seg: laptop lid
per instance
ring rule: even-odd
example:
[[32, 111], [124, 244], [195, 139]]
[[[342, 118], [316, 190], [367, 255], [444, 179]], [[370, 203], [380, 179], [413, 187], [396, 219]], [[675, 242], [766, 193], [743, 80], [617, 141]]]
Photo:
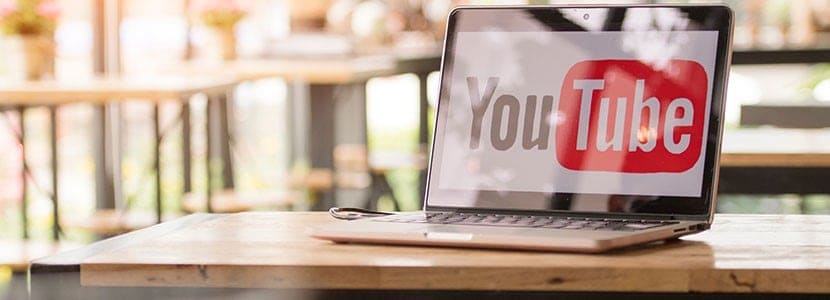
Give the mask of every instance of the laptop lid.
[[464, 7], [453, 10], [449, 18], [442, 65], [440, 91], [424, 209], [429, 210], [516, 213], [524, 212], [622, 217], [710, 220], [715, 202], [726, 80], [731, 52], [732, 11], [724, 6], [654, 6], [572, 7], [526, 6], [522, 7]]

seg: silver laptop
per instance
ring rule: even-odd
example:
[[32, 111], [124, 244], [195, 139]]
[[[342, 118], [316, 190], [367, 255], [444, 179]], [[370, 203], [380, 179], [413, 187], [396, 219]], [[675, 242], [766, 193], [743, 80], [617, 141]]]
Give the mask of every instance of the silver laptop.
[[334, 223], [312, 229], [312, 237], [343, 242], [522, 249], [552, 251], [594, 252], [681, 236], [709, 229], [715, 207], [726, 81], [730, 63], [733, 13], [727, 6], [659, 6], [575, 6], [463, 7], [453, 10], [449, 17], [443, 56], [440, 91], [424, 208], [421, 212]]

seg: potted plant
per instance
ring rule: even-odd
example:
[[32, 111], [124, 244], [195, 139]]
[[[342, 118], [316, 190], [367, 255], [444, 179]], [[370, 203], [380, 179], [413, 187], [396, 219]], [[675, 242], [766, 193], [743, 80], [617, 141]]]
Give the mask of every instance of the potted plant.
[[247, 12], [237, 0], [203, 0], [194, 2], [190, 13], [209, 29], [211, 37], [211, 41], [218, 44], [221, 58], [225, 60], [231, 60], [236, 59], [236, 44], [235, 27], [238, 22], [246, 16]]
[[59, 6], [52, 0], [13, 0], [0, 4], [0, 29], [4, 35], [4, 43], [6, 47], [5, 57], [7, 58], [9, 70], [16, 77], [20, 77], [30, 80], [37, 80], [54, 74], [55, 45], [54, 34], [57, 22], [61, 12]]

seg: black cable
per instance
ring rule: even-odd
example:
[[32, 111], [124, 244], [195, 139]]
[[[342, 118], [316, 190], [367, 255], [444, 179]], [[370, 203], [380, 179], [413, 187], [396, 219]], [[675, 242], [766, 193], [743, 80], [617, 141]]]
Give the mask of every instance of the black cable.
[[337, 219], [346, 220], [355, 220], [364, 218], [368, 218], [392, 215], [397, 213], [390, 212], [376, 211], [367, 209], [359, 208], [347, 207], [343, 208], [337, 207], [333, 207], [329, 209], [329, 214], [333, 217]]

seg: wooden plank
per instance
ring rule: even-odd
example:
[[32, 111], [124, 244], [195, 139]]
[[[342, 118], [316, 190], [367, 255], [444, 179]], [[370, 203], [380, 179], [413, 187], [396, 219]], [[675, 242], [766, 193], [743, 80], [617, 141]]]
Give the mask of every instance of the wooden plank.
[[830, 216], [779, 216], [717, 215], [712, 230], [671, 243], [645, 245], [598, 255], [421, 247], [336, 244], [306, 237], [308, 227], [333, 221], [326, 213], [241, 213], [218, 217], [151, 239], [90, 257], [81, 264], [81, 283], [85, 286], [221, 287], [339, 289], [476, 290], [631, 292], [746, 292], [830, 293]]
[[197, 93], [215, 94], [227, 92], [238, 84], [238, 80], [224, 77], [209, 78], [194, 76], [164, 76], [149, 78], [106, 78], [100, 77], [65, 80], [30, 81], [6, 81], [0, 82], [0, 104], [31, 105], [57, 105], [78, 102], [97, 102], [120, 101], [136, 99], [158, 101], [179, 101]]
[[192, 61], [172, 66], [169, 70], [173, 74], [191, 75], [196, 74], [226, 74], [242, 80], [254, 80], [278, 77], [289, 81], [302, 82], [309, 84], [326, 84], [330, 85], [343, 84], [366, 81], [372, 78], [407, 73], [420, 73], [440, 70], [441, 55], [440, 49], [430, 48], [428, 49], [389, 49], [375, 53], [355, 54], [336, 56], [295, 56], [208, 62]]
[[396, 61], [394, 56], [386, 55], [367, 55], [354, 57], [300, 57], [265, 59], [248, 59], [225, 62], [211, 62], [207, 63], [195, 61], [187, 62], [171, 67], [169, 71], [175, 74], [187, 76], [197, 74], [225, 74], [244, 81], [278, 77], [290, 81], [304, 82], [311, 84], [344, 84], [362, 81], [375, 77], [394, 75], [396, 70]]
[[830, 153], [723, 153], [720, 162], [720, 166], [737, 167], [830, 167]]
[[758, 128], [754, 129], [736, 129], [726, 130], [724, 134], [722, 152], [720, 164], [723, 167], [830, 167], [830, 130], [824, 129], [791, 129], [769, 128]]

